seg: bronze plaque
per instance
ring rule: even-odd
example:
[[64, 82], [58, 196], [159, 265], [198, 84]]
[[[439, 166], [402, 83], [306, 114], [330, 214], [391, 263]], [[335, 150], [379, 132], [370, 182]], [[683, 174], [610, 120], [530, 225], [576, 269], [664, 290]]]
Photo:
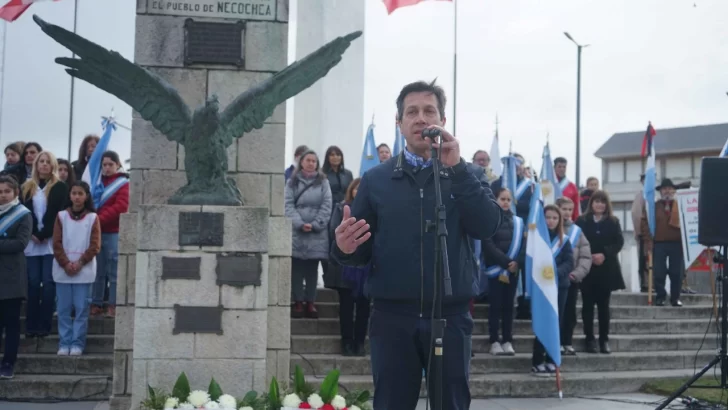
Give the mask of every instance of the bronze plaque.
[[233, 24], [213, 22], [197, 22], [191, 19], [187, 19], [184, 26], [185, 30], [184, 65], [201, 64], [215, 64], [234, 65], [240, 67], [244, 67], [243, 34], [246, 25], [242, 20]]
[[200, 273], [201, 257], [195, 257], [190, 258], [186, 257], [170, 257], [164, 256], [162, 259], [162, 274], [161, 278], [164, 280], [169, 279], [179, 279], [198, 280], [201, 278]]
[[252, 285], [257, 286], [261, 286], [262, 265], [262, 254], [231, 253], [226, 255], [218, 254], [216, 271], [217, 275], [217, 285], [226, 285], [238, 287], [243, 287]]
[[222, 314], [223, 306], [211, 307], [202, 307], [174, 305], [175, 315], [175, 324], [173, 330], [173, 334], [188, 333], [211, 333], [221, 335], [223, 334], [222, 325]]
[[178, 242], [180, 246], [223, 246], [224, 226], [224, 214], [220, 213], [200, 212], [180, 212], [179, 217], [179, 240]]

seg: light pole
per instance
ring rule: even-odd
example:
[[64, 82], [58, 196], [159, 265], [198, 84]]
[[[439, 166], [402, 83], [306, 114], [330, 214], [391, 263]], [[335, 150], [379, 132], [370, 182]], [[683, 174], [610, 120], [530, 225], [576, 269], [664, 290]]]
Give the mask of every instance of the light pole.
[[590, 44], [582, 45], [576, 42], [568, 32], [564, 32], [565, 36], [577, 46], [577, 85], [576, 130], [576, 156], [575, 173], [576, 179], [575, 183], [578, 189], [580, 182], [580, 122], [581, 100], [580, 96], [581, 92], [581, 60], [582, 48], [588, 47]]

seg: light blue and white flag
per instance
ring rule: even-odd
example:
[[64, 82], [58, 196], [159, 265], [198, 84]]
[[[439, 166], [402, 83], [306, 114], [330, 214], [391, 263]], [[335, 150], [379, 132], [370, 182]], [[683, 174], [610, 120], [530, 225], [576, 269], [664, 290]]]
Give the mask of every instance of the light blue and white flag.
[[405, 139], [403, 135], [399, 126], [400, 125], [396, 125], [395, 132], [395, 139], [392, 156], [396, 156], [399, 155], [404, 149], [406, 145]]
[[721, 150], [721, 152], [719, 156], [720, 157], [728, 157], [728, 139]]
[[502, 158], [503, 166], [502, 182], [501, 187], [507, 188], [511, 193], [513, 199], [511, 203], [511, 210], [515, 216], [516, 213], [517, 191], [518, 184], [517, 165], [518, 158], [510, 155]]
[[[499, 139], [497, 128], [492, 142], [491, 149], [489, 154], [491, 158], [500, 158]], [[503, 173], [503, 163], [496, 161], [491, 161], [491, 168], [492, 174], [496, 177], [500, 177]]]
[[528, 233], [526, 255], [526, 264], [527, 292], [531, 299], [532, 319], [532, 326], [535, 335], [544, 347], [545, 351], [553, 360], [555, 365], [559, 367], [561, 362], [560, 343], [557, 272], [550, 238], [544, 214], [541, 188], [541, 184], [535, 184], [528, 221]]
[[551, 155], [549, 143], [548, 140], [545, 146], [544, 146], [542, 158], [543, 158], [543, 162], [539, 177], [542, 187], [542, 193], [545, 206], [546, 205], [554, 204], [556, 200], [563, 196], [561, 187], [555, 172]]
[[368, 128], [364, 143], [362, 155], [361, 159], [360, 172], [360, 177], [364, 175], [365, 172], [374, 167], [380, 163], [379, 158], [377, 153], [376, 144], [374, 137], [374, 129], [375, 125], [372, 123]]
[[84, 182], [88, 183], [94, 203], [97, 208], [100, 206], [102, 196], [104, 191], [104, 187], [101, 179], [102, 173], [102, 156], [107, 151], [110, 141], [112, 133], [116, 130], [116, 124], [113, 113], [108, 117], [104, 117], [102, 124], [103, 134], [98, 143], [93, 153], [89, 159], [88, 164], [83, 174], [82, 179]]
[[656, 181], [655, 154], [655, 147], [654, 138], [656, 132], [650, 123], [645, 137], [649, 139], [646, 145], [646, 149], [647, 159], [645, 171], [645, 177], [643, 187], [643, 196], [645, 203], [645, 207], [648, 225], [651, 236], [654, 237], [655, 233], [655, 203]]

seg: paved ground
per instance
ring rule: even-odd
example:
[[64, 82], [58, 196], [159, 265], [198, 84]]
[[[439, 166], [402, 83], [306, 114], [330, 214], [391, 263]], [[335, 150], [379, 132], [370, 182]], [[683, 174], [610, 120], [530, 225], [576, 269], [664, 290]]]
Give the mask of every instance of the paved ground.
[[[643, 410], [654, 409], [657, 401], [662, 397], [642, 394], [624, 394], [620, 395], [602, 396], [590, 398], [566, 398], [562, 401], [555, 399], [545, 399], [541, 398], [533, 399], [500, 399], [476, 400], [472, 402], [471, 410], [545, 410], [551, 409], [568, 410]], [[0, 410], [108, 410], [108, 403], [79, 402], [71, 402], [52, 404], [22, 403], [12, 403], [0, 401]], [[425, 410], [425, 404], [423, 400], [416, 410]]]

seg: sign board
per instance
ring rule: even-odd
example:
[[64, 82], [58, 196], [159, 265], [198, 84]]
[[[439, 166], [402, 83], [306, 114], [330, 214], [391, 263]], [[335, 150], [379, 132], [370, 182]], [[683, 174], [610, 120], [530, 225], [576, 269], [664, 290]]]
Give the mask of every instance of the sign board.
[[712, 252], [706, 252], [710, 249], [698, 242], [698, 226], [699, 216], [698, 207], [699, 189], [693, 188], [689, 189], [681, 189], [676, 192], [676, 199], [678, 206], [681, 231], [683, 253], [686, 270], [699, 271], [710, 271]]
[[276, 16], [276, 0], [149, 0], [148, 13], [155, 14], [196, 17], [225, 18], [243, 20], [275, 20]]

